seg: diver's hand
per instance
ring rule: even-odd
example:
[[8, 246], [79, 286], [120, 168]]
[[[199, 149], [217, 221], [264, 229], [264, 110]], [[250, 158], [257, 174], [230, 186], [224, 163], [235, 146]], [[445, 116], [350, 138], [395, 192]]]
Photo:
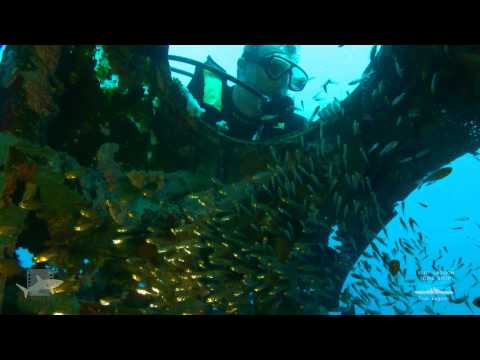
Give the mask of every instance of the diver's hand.
[[187, 111], [190, 116], [194, 118], [201, 118], [201, 117], [206, 111], [205, 109], [201, 107], [196, 99], [187, 88], [182, 85], [181, 88], [182, 92], [186, 99]]

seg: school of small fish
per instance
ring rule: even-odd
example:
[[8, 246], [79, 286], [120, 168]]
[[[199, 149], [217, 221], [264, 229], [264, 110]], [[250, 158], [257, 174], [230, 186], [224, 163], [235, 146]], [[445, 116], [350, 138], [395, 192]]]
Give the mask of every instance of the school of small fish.
[[[350, 275], [351, 279], [340, 297], [341, 308], [351, 311], [352, 307], [367, 315], [389, 314], [404, 315], [421, 314], [422, 309], [426, 315], [440, 315], [443, 311], [438, 307], [442, 300], [451, 305], [465, 305], [472, 314], [478, 314], [480, 310], [480, 297], [470, 297], [471, 290], [480, 286], [480, 266], [474, 267], [473, 263], [466, 264], [461, 257], [453, 260], [451, 264], [446, 264], [448, 257], [443, 256], [449, 253], [447, 246], [443, 246], [438, 252], [438, 256], [427, 253], [427, 237], [420, 231], [418, 223], [411, 217], [405, 220], [405, 203], [400, 201], [403, 215], [398, 217], [404, 231], [413, 235], [408, 238], [400, 237], [394, 243], [387, 244], [386, 239], [377, 235], [369, 248], [365, 251]], [[465, 292], [458, 294], [457, 284], [460, 279], [470, 282], [470, 288]], [[413, 264], [417, 270], [415, 274], [407, 273], [407, 268], [411, 269]], [[470, 220], [470, 217], [459, 217], [454, 220], [464, 222]], [[428, 207], [427, 203], [417, 202], [424, 208]], [[383, 294], [384, 302], [377, 294]], [[440, 291], [445, 291], [445, 296], [436, 294], [444, 294]], [[422, 303], [426, 305], [419, 310]]]

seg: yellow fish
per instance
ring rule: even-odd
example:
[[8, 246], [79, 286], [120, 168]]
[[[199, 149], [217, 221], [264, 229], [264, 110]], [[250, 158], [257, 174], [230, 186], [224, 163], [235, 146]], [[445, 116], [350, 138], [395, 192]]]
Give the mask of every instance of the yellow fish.
[[70, 171], [66, 171], [64, 174], [65, 179], [70, 180], [75, 180], [82, 176], [82, 171], [78, 170], [68, 170]]

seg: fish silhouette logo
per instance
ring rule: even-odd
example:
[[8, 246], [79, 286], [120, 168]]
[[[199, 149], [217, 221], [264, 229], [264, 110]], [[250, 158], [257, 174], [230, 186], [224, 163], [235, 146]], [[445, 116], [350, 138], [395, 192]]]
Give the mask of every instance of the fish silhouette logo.
[[25, 299], [29, 296], [49, 296], [55, 294], [54, 290], [58, 287], [63, 284], [62, 280], [53, 279], [53, 275], [47, 270], [39, 269], [29, 270], [27, 277], [27, 286], [26, 288], [18, 284], [15, 285], [23, 292]]

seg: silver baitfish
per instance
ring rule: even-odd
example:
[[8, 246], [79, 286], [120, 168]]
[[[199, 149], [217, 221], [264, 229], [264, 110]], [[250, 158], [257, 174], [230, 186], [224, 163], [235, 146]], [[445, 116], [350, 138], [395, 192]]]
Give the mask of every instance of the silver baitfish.
[[386, 155], [386, 154], [390, 152], [398, 146], [399, 142], [397, 141], [393, 141], [389, 143], [380, 151], [380, 156]]
[[394, 106], [398, 105], [399, 104], [400, 104], [405, 97], [407, 93], [405, 92], [404, 92], [398, 96], [393, 100], [391, 105]]

